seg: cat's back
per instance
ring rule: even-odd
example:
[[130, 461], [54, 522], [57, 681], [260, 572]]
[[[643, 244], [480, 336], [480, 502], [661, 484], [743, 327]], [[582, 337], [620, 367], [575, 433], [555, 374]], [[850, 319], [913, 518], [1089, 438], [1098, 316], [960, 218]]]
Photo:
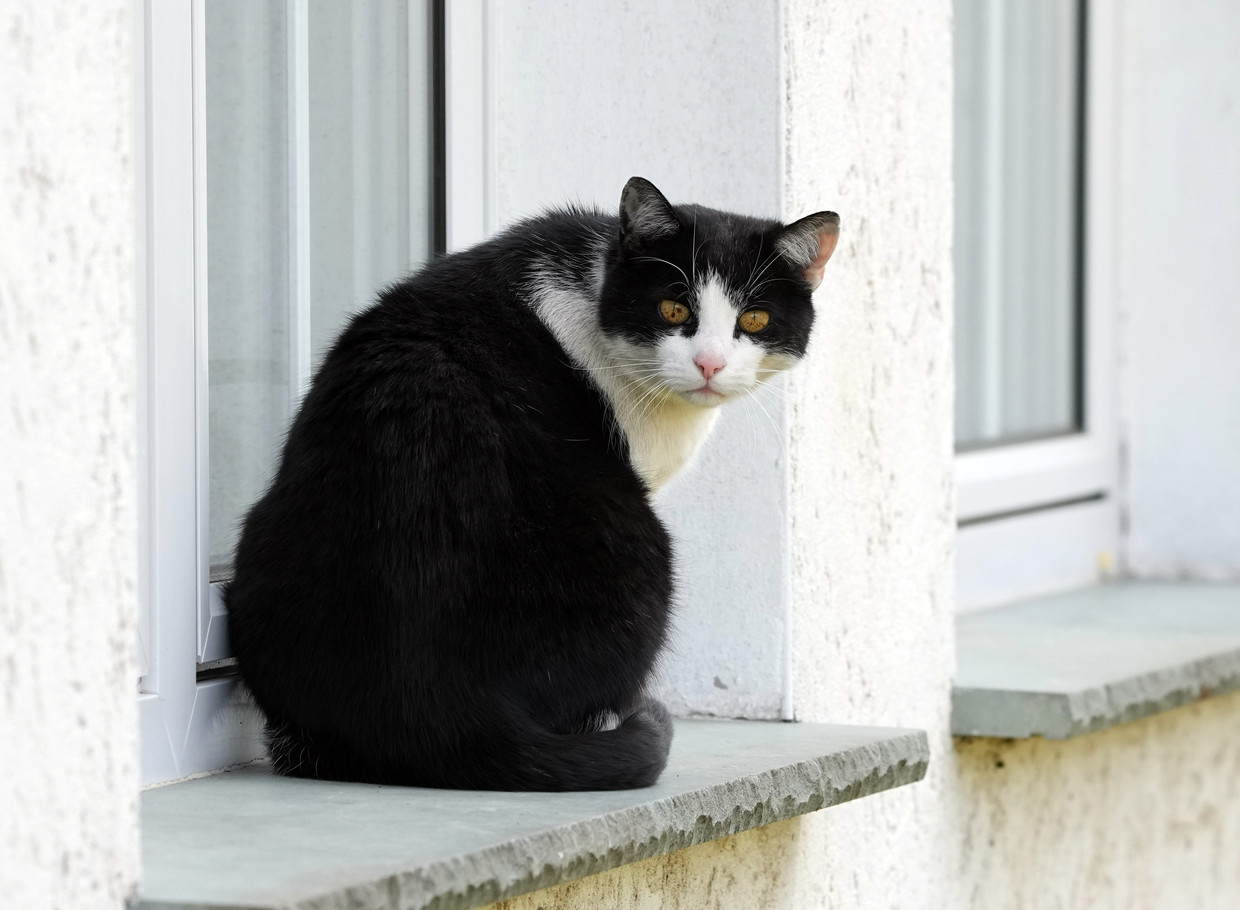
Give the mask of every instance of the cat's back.
[[395, 419], [423, 425], [425, 441], [452, 444], [461, 432], [502, 438], [506, 451], [516, 455], [540, 442], [574, 440], [570, 447], [537, 445], [551, 456], [557, 450], [574, 460], [607, 450], [627, 466], [625, 443], [601, 394], [539, 317], [534, 298], [542, 269], [550, 262], [564, 276], [582, 278], [594, 265], [588, 239], [607, 227], [605, 220], [586, 211], [531, 220], [471, 250], [443, 257], [382, 292], [376, 304], [354, 317], [328, 352], [289, 437], [294, 455], [300, 442], [330, 446], [348, 426], [358, 439], [382, 444], [384, 422]]
[[382, 292], [377, 303], [354, 318], [328, 354], [316, 384], [338, 386], [387, 376], [415, 381], [423, 377], [442, 380], [453, 367], [459, 378], [473, 377], [483, 393], [497, 398], [521, 387], [505, 380], [544, 380], [546, 392], [574, 384], [564, 371], [574, 369], [564, 351], [537, 315], [536, 301], [531, 299], [541, 270], [549, 263], [567, 276], [582, 276], [594, 265], [586, 239], [605, 226], [605, 219], [585, 212], [544, 216], [524, 223], [477, 247], [440, 258]]
[[377, 302], [354, 317], [327, 354], [315, 385], [339, 386], [359, 383], [366, 384], [382, 378], [445, 378], [436, 372], [453, 363], [466, 373], [486, 376], [496, 365], [512, 369], [535, 364], [537, 360], [520, 356], [524, 349], [533, 355], [546, 346], [547, 334], [523, 299], [521, 274], [473, 251], [437, 261], [382, 291]]
[[306, 533], [321, 535], [329, 528], [355, 527], [359, 540], [373, 537], [371, 525], [391, 531], [397, 523], [419, 538], [431, 531], [440, 541], [495, 531], [497, 516], [542, 509], [572, 488], [579, 494], [643, 496], [644, 489], [628, 463], [626, 444], [602, 395], [569, 358], [527, 298], [533, 260], [547, 244], [545, 233], [526, 231], [516, 237], [513, 232], [464, 253], [447, 256], [383, 291], [376, 304], [354, 317], [327, 354], [290, 432], [275, 481], [249, 521], [287, 528], [294, 515], [313, 525]]

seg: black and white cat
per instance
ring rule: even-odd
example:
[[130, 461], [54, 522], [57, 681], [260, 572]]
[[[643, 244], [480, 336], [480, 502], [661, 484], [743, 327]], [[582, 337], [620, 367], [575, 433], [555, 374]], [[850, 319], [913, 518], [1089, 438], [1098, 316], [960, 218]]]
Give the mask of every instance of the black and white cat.
[[290, 430], [274, 482], [245, 519], [226, 596], [233, 647], [246, 683], [267, 718], [269, 750], [277, 773], [316, 778], [455, 788], [559, 790], [631, 788], [653, 784], [665, 765], [672, 734], [668, 713], [644, 691], [665, 639], [673, 590], [672, 543], [648, 499], [691, 459], [715, 422], [718, 405], [744, 396], [804, 355], [813, 319], [811, 297], [838, 237], [838, 216], [821, 212], [787, 226], [692, 205], [672, 206], [650, 182], [634, 177], [623, 190], [619, 217], [573, 209], [529, 220], [468, 251], [443, 257], [381, 295], [379, 302], [351, 320], [326, 357]]

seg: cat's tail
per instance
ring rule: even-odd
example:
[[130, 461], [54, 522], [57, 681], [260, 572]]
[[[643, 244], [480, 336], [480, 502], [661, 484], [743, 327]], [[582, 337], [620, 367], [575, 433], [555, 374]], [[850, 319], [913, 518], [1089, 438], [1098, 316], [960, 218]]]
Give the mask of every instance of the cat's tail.
[[671, 717], [660, 701], [646, 700], [613, 729], [556, 735], [523, 715], [514, 716], [487, 731], [484, 741], [464, 755], [456, 752], [381, 759], [375, 754], [363, 755], [334, 736], [310, 732], [282, 720], [269, 716], [265, 733], [274, 772], [294, 777], [441, 788], [519, 791], [569, 791], [634, 789], [654, 785], [665, 767], [673, 733]]
[[546, 730], [527, 720], [514, 730], [510, 739], [481, 770], [481, 779], [469, 785], [481, 789], [547, 791], [613, 790], [649, 787], [657, 781], [666, 764], [673, 734], [671, 717], [664, 705], [656, 700], [646, 700], [613, 729], [572, 734], [557, 734]]

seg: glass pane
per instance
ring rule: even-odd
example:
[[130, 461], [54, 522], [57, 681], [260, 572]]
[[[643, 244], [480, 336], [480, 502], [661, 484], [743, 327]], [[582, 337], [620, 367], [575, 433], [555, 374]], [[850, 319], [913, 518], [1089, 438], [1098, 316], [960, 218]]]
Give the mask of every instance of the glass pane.
[[305, 382], [349, 314], [367, 305], [378, 289], [426, 259], [430, 251], [430, 54], [428, 6], [396, 0], [344, 4], [328, 0], [258, 3], [248, 0], [208, 0], [206, 7], [205, 104], [209, 414], [209, 547], [214, 576], [227, 567], [241, 517], [270, 481], [284, 432]]
[[963, 448], [1079, 431], [1078, 343], [1079, 161], [1079, 0], [1040, 0], [1036, 3], [1008, 3], [991, 0], [956, 0], [955, 225], [957, 418], [956, 441]]
[[289, 204], [290, 161], [289, 128], [288, 18], [285, 5], [236, 0], [206, 4], [206, 76], [207, 252], [210, 456], [210, 556], [212, 563], [228, 561], [238, 518], [269, 478], [274, 446], [287, 420], [290, 393], [289, 328], [290, 267]]
[[[348, 314], [367, 303], [379, 288], [410, 268], [409, 249], [417, 249], [419, 263], [428, 257], [430, 240], [429, 191], [429, 12], [408, 21], [406, 0], [370, 0], [366, 3], [342, 3], [337, 0], [309, 0], [311, 205], [309, 209], [311, 340], [315, 366]], [[421, 108], [415, 116], [416, 135], [411, 142], [409, 107], [411, 76]], [[424, 59], [410, 69], [409, 48], [411, 39]]]

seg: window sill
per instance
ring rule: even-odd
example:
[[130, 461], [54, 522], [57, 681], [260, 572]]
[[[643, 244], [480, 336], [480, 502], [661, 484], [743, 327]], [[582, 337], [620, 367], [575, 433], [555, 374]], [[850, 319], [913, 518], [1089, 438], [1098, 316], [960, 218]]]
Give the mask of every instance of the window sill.
[[691, 846], [922, 779], [930, 754], [923, 731], [811, 724], [701, 720], [678, 720], [670, 762], [659, 784], [647, 790], [566, 794], [485, 793], [318, 782], [275, 777], [260, 765], [144, 791], [141, 812], [144, 878], [141, 906], [147, 910], [313, 906], [317, 908], [468, 908]]
[[953, 695], [952, 728], [954, 735], [1023, 738], [1036, 736], [1064, 739], [1091, 733], [1220, 694], [1240, 690], [1240, 586], [1179, 583], [1115, 583], [1010, 606], [964, 614], [957, 619], [958, 673]]

